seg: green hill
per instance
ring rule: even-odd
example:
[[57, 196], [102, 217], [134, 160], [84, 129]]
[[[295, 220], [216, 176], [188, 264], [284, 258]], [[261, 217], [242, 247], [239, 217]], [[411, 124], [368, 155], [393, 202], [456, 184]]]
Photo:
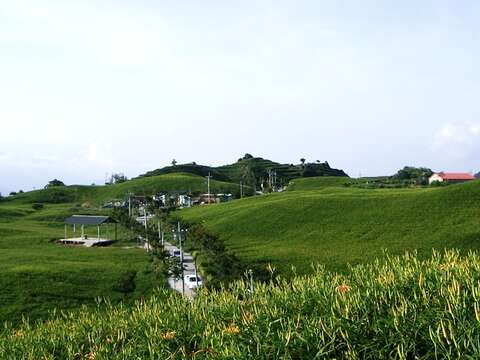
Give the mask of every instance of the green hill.
[[[90, 202], [94, 204], [99, 204], [112, 199], [121, 199], [125, 198], [127, 193], [131, 192], [137, 195], [151, 195], [160, 192], [168, 192], [175, 191], [182, 192], [203, 193], [207, 192], [206, 180], [200, 176], [186, 173], [172, 173], [168, 174], [134, 179], [118, 184], [98, 186], [88, 186], [78, 185], [53, 187], [19, 194], [6, 198], [5, 203], [11, 202], [23, 204], [32, 203], [77, 203]], [[226, 192], [235, 194], [239, 193], [239, 185], [220, 181], [211, 180], [211, 192]]]
[[304, 190], [319, 187], [318, 179], [298, 181], [299, 190], [245, 199], [230, 203], [184, 210], [180, 213], [186, 221], [202, 223], [226, 242], [227, 247], [246, 262], [258, 264], [270, 263], [286, 272], [293, 264], [299, 273], [309, 273], [311, 263], [325, 264], [330, 269], [345, 270], [348, 264], [359, 264], [382, 256], [384, 248], [393, 254], [400, 254], [407, 250], [417, 249], [420, 256], [429, 255], [432, 249], [457, 248], [463, 251], [480, 248], [480, 181], [438, 188], [399, 189], [370, 190], [338, 186], [328, 187], [321, 185], [318, 190]]
[[193, 163], [170, 166], [148, 172], [140, 177], [155, 176], [178, 172], [189, 173], [205, 177], [210, 173], [213, 178], [217, 180], [237, 183], [241, 181], [254, 187], [253, 180], [254, 178], [257, 186], [261, 183], [266, 181], [269, 172], [275, 172], [278, 181], [277, 185], [285, 185], [291, 180], [296, 178], [316, 176], [332, 176], [347, 177], [348, 175], [342, 170], [335, 169], [331, 168], [328, 162], [323, 162], [308, 163], [296, 165], [292, 164], [281, 164], [270, 160], [252, 156], [248, 154], [239, 159], [236, 163], [217, 167], [204, 166]]

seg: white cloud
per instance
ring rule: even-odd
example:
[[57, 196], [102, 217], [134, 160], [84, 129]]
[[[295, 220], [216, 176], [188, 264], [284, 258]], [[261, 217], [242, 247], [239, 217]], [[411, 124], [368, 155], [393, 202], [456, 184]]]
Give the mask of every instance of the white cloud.
[[461, 123], [452, 123], [446, 124], [436, 133], [434, 143], [434, 150], [442, 152], [444, 156], [456, 158], [467, 158], [473, 155], [478, 149], [480, 145], [480, 123], [466, 122]]
[[467, 123], [448, 124], [444, 125], [436, 134], [436, 144], [440, 146], [446, 145], [450, 145], [461, 144], [467, 145], [476, 143], [480, 138], [480, 123], [476, 123], [466, 122]]

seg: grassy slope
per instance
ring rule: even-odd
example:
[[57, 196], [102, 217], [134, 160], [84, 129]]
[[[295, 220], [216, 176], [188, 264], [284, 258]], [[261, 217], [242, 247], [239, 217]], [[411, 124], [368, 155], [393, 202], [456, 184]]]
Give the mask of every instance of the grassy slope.
[[[28, 192], [23, 194], [19, 194], [9, 199], [15, 203], [19, 203], [48, 202], [55, 193], [65, 193], [66, 202], [74, 203], [91, 202], [95, 204], [100, 204], [108, 200], [115, 199], [123, 199], [130, 190], [137, 195], [150, 195], [164, 191], [182, 191], [203, 192], [207, 191], [205, 179], [199, 176], [190, 174], [176, 173], [135, 179], [119, 184], [107, 186], [86, 186], [76, 185], [64, 187], [58, 187]], [[211, 192], [234, 192], [238, 191], [238, 185], [219, 181], [211, 181]]]
[[[169, 174], [160, 176], [137, 179], [120, 184], [108, 186], [71, 186], [32, 191], [9, 198], [0, 205], [0, 323], [6, 320], [18, 321], [23, 314], [33, 318], [46, 318], [48, 310], [56, 309], [72, 309], [83, 303], [92, 305], [97, 297], [106, 297], [114, 301], [122, 300], [123, 294], [112, 289], [123, 273], [130, 269], [137, 270], [136, 290], [132, 298], [142, 296], [161, 283], [145, 270], [148, 266], [148, 255], [142, 250], [122, 247], [135, 245], [126, 229], [119, 229], [120, 242], [110, 248], [70, 248], [59, 246], [52, 242], [64, 236], [63, 219], [73, 214], [85, 214], [105, 212], [97, 209], [103, 202], [116, 198], [124, 198], [125, 194], [130, 191], [138, 195], [150, 195], [160, 191], [193, 191], [202, 192], [206, 190], [205, 180], [201, 177], [189, 174]], [[212, 191], [221, 192], [230, 192], [236, 190], [237, 186], [225, 182], [212, 181]], [[31, 207], [31, 203], [45, 203], [45, 209], [34, 211]], [[96, 234], [96, 228], [89, 228], [86, 233], [92, 236]], [[83, 208], [78, 205], [90, 202], [94, 207]], [[55, 197], [64, 203], [58, 204], [50, 204]], [[109, 235], [113, 238], [113, 228]]]
[[[94, 304], [97, 297], [107, 297], [115, 301], [123, 300], [123, 294], [112, 289], [125, 271], [129, 269], [137, 270], [136, 291], [132, 295], [132, 299], [150, 293], [152, 286], [159, 284], [151, 274], [143, 272], [148, 266], [146, 253], [139, 249], [126, 249], [119, 246], [107, 248], [73, 248], [56, 245], [53, 241], [63, 237], [63, 217], [73, 213], [69, 205], [47, 205], [45, 209], [35, 212], [28, 205], [2, 204], [0, 208], [0, 305], [0, 321], [19, 321], [23, 314], [33, 319], [48, 317], [48, 311], [55, 309], [73, 309], [82, 304]], [[119, 232], [125, 246], [127, 235], [121, 228]], [[87, 233], [94, 235], [96, 229], [87, 229]]]
[[291, 181], [288, 187], [288, 191], [297, 191], [301, 190], [305, 191], [310, 190], [318, 190], [331, 187], [342, 187], [346, 184], [350, 184], [356, 181], [348, 177], [330, 176], [324, 177], [299, 178]]
[[[382, 256], [383, 249], [388, 249], [389, 253], [400, 254], [407, 249], [417, 249], [420, 256], [429, 255], [432, 249], [457, 248], [461, 250], [480, 249], [480, 181], [441, 188], [388, 190], [368, 190], [340, 187], [322, 187], [318, 190], [300, 190], [241, 200], [235, 202], [185, 210], [181, 214], [188, 221], [202, 222], [226, 241], [227, 246], [243, 259], [250, 262], [261, 263], [272, 262], [277, 268], [288, 270], [292, 264], [302, 273], [310, 272], [310, 263], [322, 263], [333, 270], [344, 270], [348, 264], [357, 264]], [[306, 188], [312, 188], [312, 182]]]

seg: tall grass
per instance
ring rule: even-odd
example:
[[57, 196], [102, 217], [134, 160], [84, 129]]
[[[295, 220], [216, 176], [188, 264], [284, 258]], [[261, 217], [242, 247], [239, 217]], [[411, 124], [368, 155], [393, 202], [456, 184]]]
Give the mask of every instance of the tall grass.
[[165, 290], [132, 308], [100, 304], [97, 311], [84, 310], [77, 314], [63, 314], [48, 322], [32, 326], [27, 323], [17, 328], [5, 327], [0, 338], [0, 358], [5, 359], [208, 359], [321, 359], [325, 358], [366, 359], [392, 359], [478, 358], [480, 351], [480, 258], [475, 252], [461, 257], [457, 251], [448, 251], [442, 254], [436, 253], [428, 260], [419, 260], [416, 256], [388, 257], [368, 265], [356, 266], [343, 276], [318, 267], [312, 275], [296, 277], [287, 281], [276, 278], [269, 283], [255, 284], [253, 295], [248, 290], [248, 283], [237, 282], [227, 290], [209, 293], [203, 292], [191, 302]]

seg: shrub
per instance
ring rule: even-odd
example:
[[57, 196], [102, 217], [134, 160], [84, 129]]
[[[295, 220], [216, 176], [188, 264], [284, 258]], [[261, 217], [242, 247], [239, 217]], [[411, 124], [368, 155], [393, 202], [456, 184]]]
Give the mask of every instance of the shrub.
[[36, 210], [40, 210], [44, 208], [44, 204], [40, 203], [33, 203], [32, 206], [33, 209]]
[[117, 282], [113, 287], [113, 290], [116, 291], [123, 293], [125, 295], [131, 293], [135, 291], [136, 287], [135, 279], [137, 274], [137, 271], [133, 270], [128, 270], [121, 274], [121, 275]]
[[64, 186], [66, 185], [61, 181], [57, 179], [55, 179], [51, 181], [45, 186], [45, 189], [53, 187]]

